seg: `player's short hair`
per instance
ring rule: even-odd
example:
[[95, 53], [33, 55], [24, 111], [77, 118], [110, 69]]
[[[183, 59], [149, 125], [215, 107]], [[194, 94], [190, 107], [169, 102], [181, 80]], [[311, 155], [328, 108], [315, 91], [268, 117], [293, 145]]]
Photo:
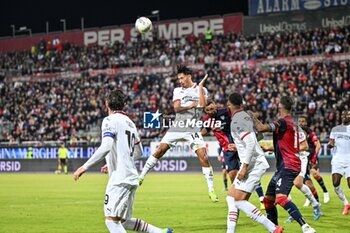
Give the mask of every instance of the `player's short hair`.
[[241, 95], [238, 93], [234, 93], [230, 94], [229, 98], [229, 102], [234, 105], [237, 106], [241, 106], [243, 102], [243, 100], [242, 95]]
[[216, 104], [214, 100], [210, 98], [208, 98], [206, 102], [206, 106], [210, 105], [211, 104]]
[[177, 74], [178, 74], [182, 73], [186, 75], [191, 75], [192, 77], [193, 73], [192, 69], [191, 69], [184, 65], [178, 65], [177, 70]]
[[122, 90], [118, 89], [109, 93], [106, 99], [108, 102], [108, 107], [113, 111], [119, 111], [123, 109], [125, 104], [126, 99], [126, 95], [124, 94]]
[[293, 108], [294, 104], [294, 100], [289, 96], [284, 96], [283, 97], [282, 96], [280, 100], [280, 104], [282, 104], [287, 111], [291, 112]]

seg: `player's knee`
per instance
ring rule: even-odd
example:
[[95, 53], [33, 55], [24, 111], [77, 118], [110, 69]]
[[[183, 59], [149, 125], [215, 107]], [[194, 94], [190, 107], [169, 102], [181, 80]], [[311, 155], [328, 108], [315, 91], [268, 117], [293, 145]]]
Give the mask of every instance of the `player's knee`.
[[284, 195], [280, 195], [282, 196], [277, 196], [276, 199], [276, 203], [283, 207], [289, 202], [288, 197]]
[[263, 203], [265, 207], [265, 209], [271, 209], [275, 207], [275, 205], [274, 200], [270, 200], [272, 199], [265, 196], [263, 200]]
[[299, 189], [301, 189], [301, 188], [303, 184], [303, 180], [298, 177], [298, 178], [293, 181], [294, 185]]

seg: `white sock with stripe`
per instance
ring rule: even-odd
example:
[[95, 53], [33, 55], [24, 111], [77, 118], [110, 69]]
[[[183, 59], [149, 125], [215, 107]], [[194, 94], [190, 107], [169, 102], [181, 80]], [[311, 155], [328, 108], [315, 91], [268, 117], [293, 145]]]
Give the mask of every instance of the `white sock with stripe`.
[[241, 210], [245, 213], [253, 220], [265, 226], [265, 228], [269, 230], [269, 232], [274, 232], [274, 231], [276, 228], [275, 224], [270, 221], [267, 217], [262, 214], [260, 210], [249, 202], [245, 200], [241, 200], [239, 201], [235, 201], [235, 204], [237, 208]]
[[226, 199], [228, 206], [227, 226], [227, 233], [234, 233], [235, 231], [235, 230], [239, 215], [239, 211], [235, 205], [235, 201], [233, 197], [231, 196], [227, 196]]
[[123, 223], [123, 227], [124, 226], [126, 230], [130, 230], [138, 232], [159, 233], [162, 233], [162, 229], [161, 229], [150, 224], [140, 219], [136, 218], [131, 218]]
[[127, 233], [123, 226], [119, 221], [115, 221], [106, 219], [105, 222], [106, 225], [109, 230], [110, 233]]

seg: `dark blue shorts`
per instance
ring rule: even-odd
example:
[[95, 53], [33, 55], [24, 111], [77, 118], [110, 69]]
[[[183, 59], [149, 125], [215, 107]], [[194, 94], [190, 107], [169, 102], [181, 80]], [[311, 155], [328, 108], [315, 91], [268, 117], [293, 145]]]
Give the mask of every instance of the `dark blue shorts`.
[[290, 192], [294, 184], [293, 183], [294, 179], [298, 176], [299, 172], [288, 169], [280, 169], [282, 170], [276, 172], [271, 179], [266, 192], [266, 195], [272, 196], [276, 196], [276, 194], [282, 194], [289, 195]]
[[238, 156], [238, 152], [236, 151], [226, 151], [228, 152], [223, 152], [224, 156], [224, 160], [226, 165], [226, 170], [229, 172], [233, 170], [239, 170], [240, 166], [240, 161]]

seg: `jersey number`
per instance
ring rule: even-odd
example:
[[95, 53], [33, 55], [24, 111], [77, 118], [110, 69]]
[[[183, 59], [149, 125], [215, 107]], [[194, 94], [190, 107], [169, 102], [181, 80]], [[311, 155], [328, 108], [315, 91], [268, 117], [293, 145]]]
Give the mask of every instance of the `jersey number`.
[[193, 139], [194, 141], [196, 138], [200, 138], [198, 134], [199, 133], [193, 133], [195, 134], [191, 134], [191, 136]]
[[132, 157], [133, 155], [135, 143], [135, 134], [130, 132], [131, 131], [126, 130], [125, 132], [128, 138], [127, 141], [128, 141], [128, 145], [130, 149], [130, 156]]

